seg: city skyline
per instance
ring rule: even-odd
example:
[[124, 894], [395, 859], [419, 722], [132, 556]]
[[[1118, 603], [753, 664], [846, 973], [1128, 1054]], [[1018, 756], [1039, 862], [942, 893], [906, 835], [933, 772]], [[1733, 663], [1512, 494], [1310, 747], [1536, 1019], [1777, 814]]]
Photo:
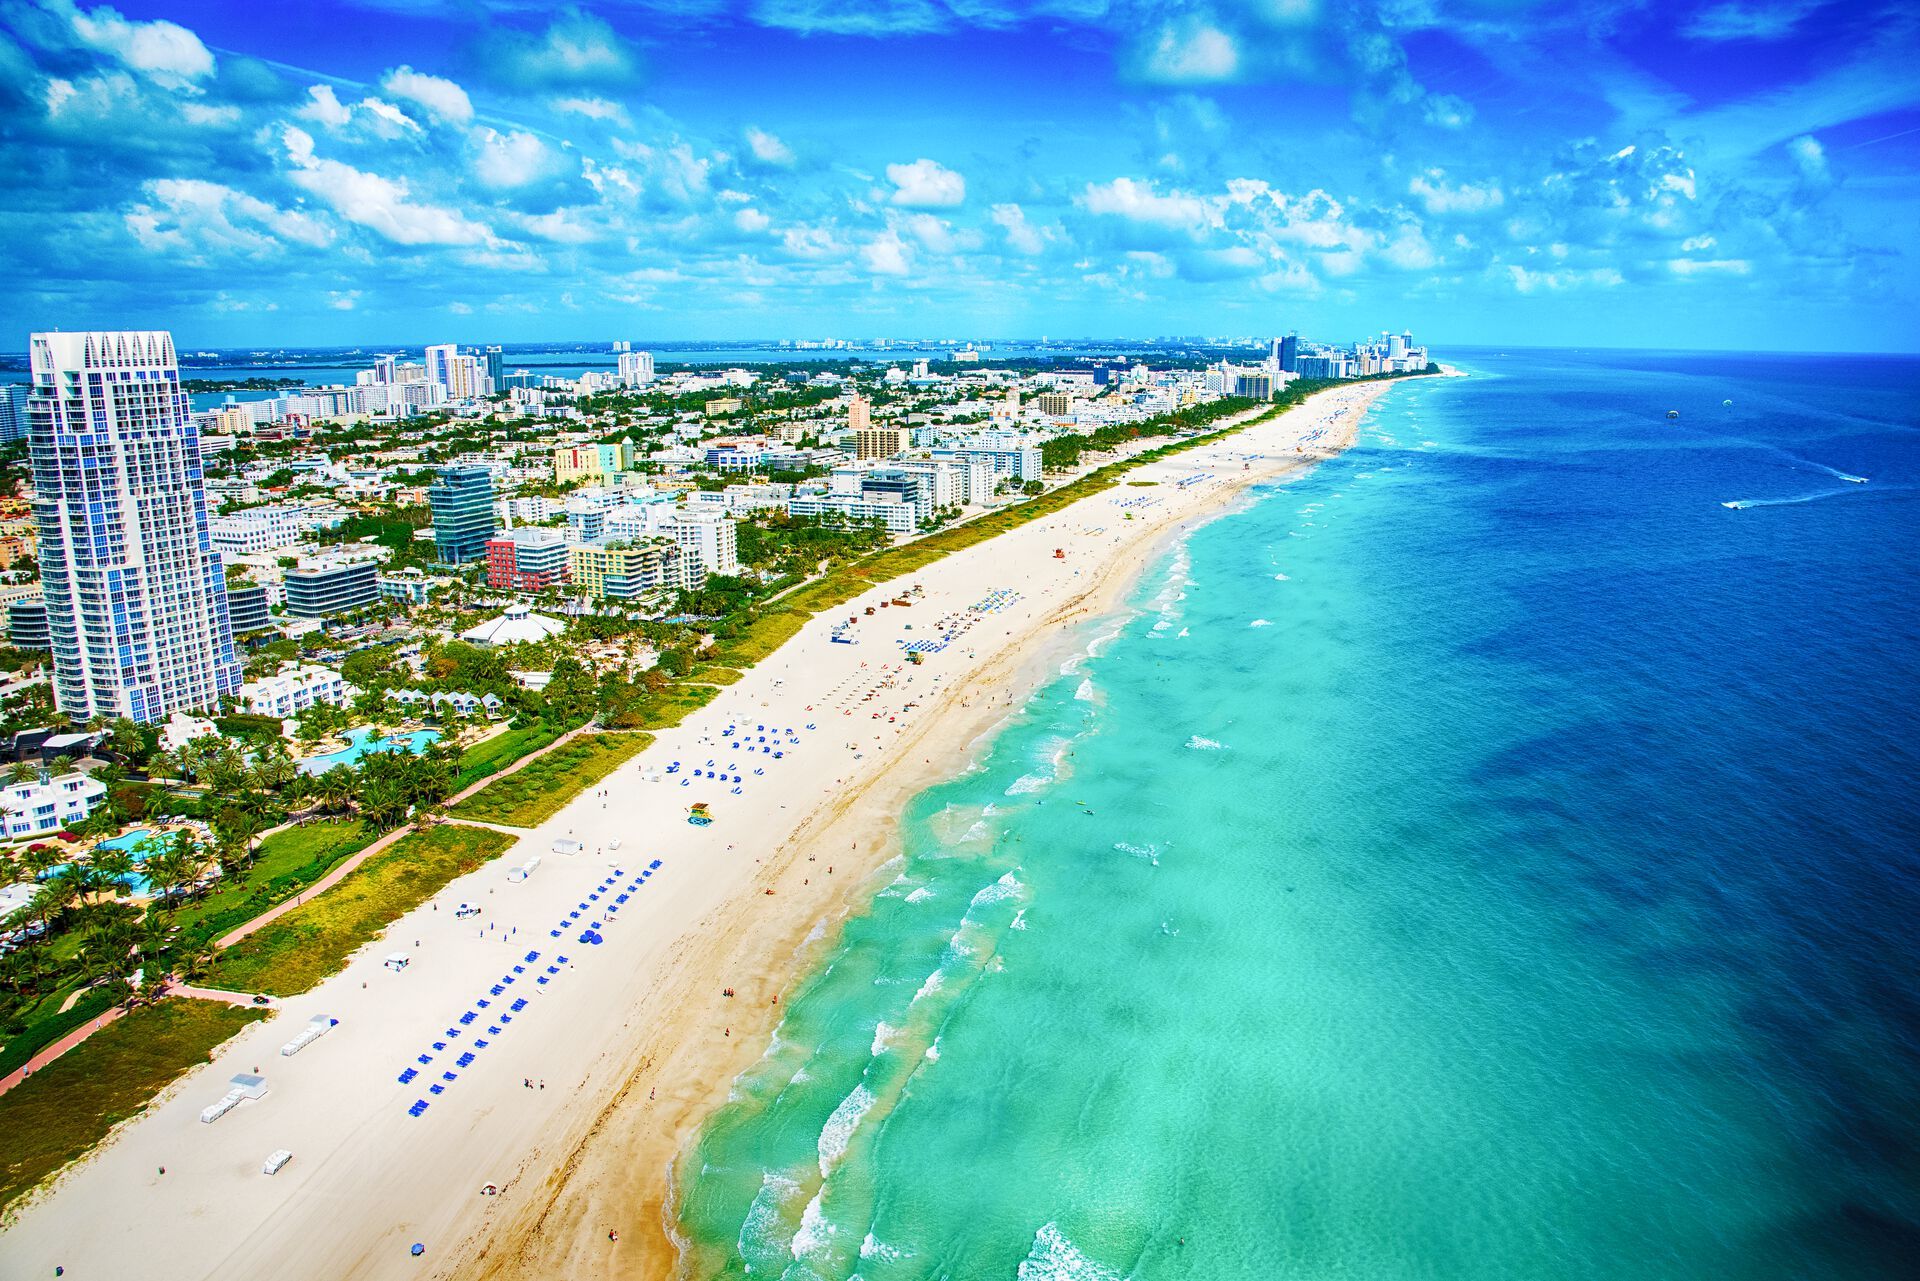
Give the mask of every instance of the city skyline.
[[1650, 14], [1629, 6], [1083, 3], [1016, 7], [894, 2], [836, 14], [816, 4], [630, 3], [537, 13], [520, 4], [372, 0], [267, 12], [214, 0], [105, 6], [38, 0], [0, 18], [16, 185], [1, 213], [18, 254], [8, 319], [19, 335], [50, 328], [172, 328], [186, 348], [376, 344], [401, 332], [469, 345], [571, 334], [721, 340], [773, 335], [1307, 333], [1333, 340], [1376, 330], [1382, 312], [1443, 343], [1897, 350], [1913, 345], [1914, 262], [1901, 236], [1920, 154], [1915, 18], [1895, 7], [1713, 1]]

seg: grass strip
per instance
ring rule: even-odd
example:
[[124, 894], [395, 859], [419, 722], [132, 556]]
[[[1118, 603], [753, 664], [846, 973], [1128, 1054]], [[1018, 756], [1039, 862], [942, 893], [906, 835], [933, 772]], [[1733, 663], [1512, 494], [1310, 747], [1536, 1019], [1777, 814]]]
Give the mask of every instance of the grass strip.
[[369, 845], [376, 835], [357, 819], [311, 820], [268, 837], [257, 847], [254, 861], [241, 877], [221, 882], [206, 897], [181, 905], [168, 922], [198, 936], [213, 940], [317, 882], [345, 858]]
[[[494, 781], [449, 811], [454, 815], [471, 820], [532, 828], [556, 813], [570, 801], [651, 743], [651, 735], [640, 733], [582, 735], [510, 775]], [[704, 692], [706, 702], [717, 692], [711, 687], [692, 687], [684, 690], [690, 695]]]
[[556, 741], [566, 731], [563, 727], [551, 725], [543, 721], [532, 725], [513, 729], [477, 744], [465, 751], [461, 756], [453, 787], [456, 792], [499, 772], [519, 759]]
[[458, 877], [476, 869], [514, 843], [510, 837], [482, 829], [445, 825], [410, 834], [367, 861], [331, 889], [280, 917], [221, 953], [215, 960], [203, 983], [227, 990], [289, 996], [305, 991], [344, 966], [350, 956], [387, 926]]
[[111, 1008], [127, 995], [129, 990], [125, 983], [115, 982], [109, 985], [87, 991], [66, 1012], [56, 1012], [30, 1023], [25, 1031], [7, 1041], [0, 1053], [0, 1077], [5, 1077], [24, 1066], [42, 1049]]
[[120, 1018], [0, 1098], [0, 1209], [96, 1145], [114, 1125], [142, 1111], [166, 1085], [208, 1057], [213, 1049], [268, 1012], [210, 1001], [171, 998]]

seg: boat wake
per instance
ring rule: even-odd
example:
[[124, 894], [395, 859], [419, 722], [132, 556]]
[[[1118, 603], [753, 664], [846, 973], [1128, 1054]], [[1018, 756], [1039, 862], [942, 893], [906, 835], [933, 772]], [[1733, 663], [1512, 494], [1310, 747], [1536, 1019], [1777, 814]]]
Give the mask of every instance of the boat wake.
[[1829, 489], [1802, 495], [1774, 498], [1732, 500], [1722, 502], [1721, 506], [1730, 509], [1737, 510], [1809, 503], [1824, 499], [1852, 494], [1860, 491], [1849, 489]]

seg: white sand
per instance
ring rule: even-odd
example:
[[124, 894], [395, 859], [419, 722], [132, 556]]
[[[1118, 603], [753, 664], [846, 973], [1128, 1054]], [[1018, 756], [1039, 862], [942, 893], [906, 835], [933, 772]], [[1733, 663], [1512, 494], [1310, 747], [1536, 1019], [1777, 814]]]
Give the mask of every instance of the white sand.
[[[906, 796], [953, 772], [972, 744], [1053, 668], [1068, 623], [1113, 610], [1156, 543], [1246, 485], [1349, 443], [1365, 406], [1390, 383], [1334, 389], [1272, 421], [1128, 474], [1157, 488], [1119, 486], [922, 569], [810, 623], [778, 653], [489, 866], [455, 883], [361, 952], [345, 970], [233, 1041], [16, 1214], [0, 1239], [0, 1277], [132, 1279], [662, 1276], [674, 1262], [661, 1225], [669, 1159], [760, 1047], [800, 945], [862, 898], [863, 880], [889, 855], [892, 821]], [[494, 1038], [482, 1018], [408, 1086], [395, 1078], [532, 949], [542, 958], [484, 1014], [523, 994], [530, 1004]], [[654, 857], [664, 862], [592, 947], [547, 931], [618, 866], [623, 885]], [[895, 641], [936, 639], [934, 624], [1005, 588], [1020, 596], [914, 668]], [[782, 760], [715, 746], [732, 722], [803, 729]], [[259, 1068], [270, 1092], [208, 1126], [197, 1119], [234, 1074]], [[317, 1013], [339, 1018], [338, 1028], [290, 1059], [278, 1052]], [[680, 781], [710, 758], [746, 779], [739, 797], [725, 783]], [[910, 608], [861, 611], [917, 582], [925, 592]], [[686, 805], [706, 800], [717, 821], [704, 830], [685, 823]], [[509, 883], [506, 872], [535, 853], [543, 863], [526, 883]], [[452, 1062], [477, 1033], [490, 1043], [469, 1069]], [[262, 1175], [262, 1160], [279, 1147], [296, 1155], [276, 1177]], [[829, 630], [852, 615], [857, 645], [830, 644]], [[532, 982], [560, 954], [571, 961], [545, 988]], [[459, 1074], [439, 1098], [425, 1089], [446, 1068]], [[578, 856], [550, 851], [562, 837], [585, 842]], [[381, 959], [400, 949], [413, 961], [396, 974]], [[456, 921], [460, 901], [482, 904], [484, 916]], [[432, 1100], [424, 1117], [406, 1114], [418, 1098]], [[681, 775], [648, 780], [677, 759]]]

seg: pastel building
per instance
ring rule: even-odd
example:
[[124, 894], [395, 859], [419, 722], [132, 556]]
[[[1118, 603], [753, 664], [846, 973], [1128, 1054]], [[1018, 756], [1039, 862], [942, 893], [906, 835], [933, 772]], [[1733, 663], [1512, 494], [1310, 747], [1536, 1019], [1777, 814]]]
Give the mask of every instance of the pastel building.
[[47, 608], [57, 708], [77, 721], [121, 715], [140, 722], [164, 721], [172, 711], [213, 708], [242, 683], [242, 665], [235, 656], [221, 561], [210, 541], [199, 437], [179, 377], [172, 337], [164, 331], [34, 333], [29, 341], [33, 388], [28, 399], [41, 579]]
[[638, 541], [606, 539], [569, 546], [569, 567], [572, 581], [590, 596], [616, 600], [632, 600], [660, 592], [696, 587], [703, 577], [697, 560], [673, 543], [662, 540]]

